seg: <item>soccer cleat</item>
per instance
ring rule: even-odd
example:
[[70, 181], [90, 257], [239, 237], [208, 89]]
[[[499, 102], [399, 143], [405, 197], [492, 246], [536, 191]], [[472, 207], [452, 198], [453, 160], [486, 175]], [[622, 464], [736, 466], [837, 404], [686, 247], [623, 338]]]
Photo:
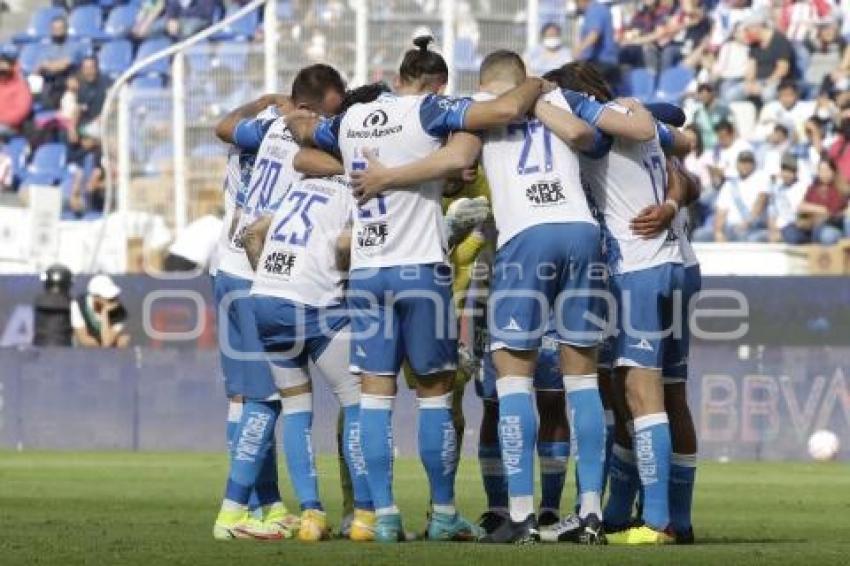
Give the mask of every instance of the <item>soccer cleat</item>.
[[303, 542], [318, 542], [330, 538], [330, 530], [327, 525], [327, 520], [326, 515], [323, 511], [316, 509], [305, 509], [302, 513], [298, 530], [297, 539]]
[[675, 542], [675, 538], [666, 532], [655, 530], [646, 525], [637, 527], [633, 527], [626, 530], [607, 535], [607, 540], [609, 544], [616, 545], [658, 545], [671, 544]]
[[516, 522], [509, 520], [506, 527], [500, 528], [488, 535], [482, 538], [481, 542], [488, 543], [515, 544], [519, 545], [534, 544], [541, 540], [536, 518], [535, 514], [530, 514], [526, 519], [521, 522]]
[[375, 541], [385, 543], [393, 543], [406, 541], [407, 537], [402, 525], [401, 516], [398, 514], [390, 514], [386, 515], [380, 515], [376, 517], [374, 532]]
[[469, 541], [478, 540], [481, 536], [481, 531], [479, 527], [471, 523], [462, 517], [457, 513], [450, 515], [435, 512], [431, 516], [428, 524], [427, 535], [428, 539], [434, 541]]
[[279, 540], [285, 538], [276, 526], [268, 524], [255, 518], [246, 510], [237, 510], [228, 511], [221, 510], [216, 519], [213, 530], [213, 537], [217, 540], [247, 539], [260, 540]]
[[545, 509], [540, 511], [537, 518], [539, 529], [540, 527], [541, 532], [545, 529], [553, 527], [560, 521], [559, 515], [553, 510], [549, 509]]
[[494, 511], [487, 511], [482, 514], [478, 521], [478, 526], [483, 532], [484, 536], [491, 534], [501, 527], [509, 522], [509, 517], [504, 514]]
[[547, 528], [541, 528], [540, 532], [542, 541], [551, 543], [558, 542], [578, 542], [580, 533], [582, 529], [582, 520], [575, 514], [569, 514], [554, 525]]
[[290, 513], [285, 506], [281, 503], [272, 506], [264, 515], [263, 522], [277, 528], [283, 538], [288, 539], [292, 538], [298, 532], [300, 524], [300, 520], [297, 516]]
[[350, 513], [343, 516], [341, 520], [338, 536], [341, 538], [350, 538], [351, 526], [354, 519], [354, 513]]
[[607, 544], [607, 539], [604, 533], [604, 527], [602, 522], [596, 514], [590, 514], [581, 520], [582, 527], [579, 533], [578, 540], [578, 544], [593, 545], [602, 545]]
[[695, 540], [693, 529], [694, 528], [690, 527], [685, 531], [679, 532], [674, 533], [676, 545], [689, 545], [694, 544]]
[[374, 512], [365, 510], [355, 509], [352, 519], [350, 523], [348, 538], [352, 541], [357, 542], [367, 542], [375, 540], [375, 532], [376, 516]]

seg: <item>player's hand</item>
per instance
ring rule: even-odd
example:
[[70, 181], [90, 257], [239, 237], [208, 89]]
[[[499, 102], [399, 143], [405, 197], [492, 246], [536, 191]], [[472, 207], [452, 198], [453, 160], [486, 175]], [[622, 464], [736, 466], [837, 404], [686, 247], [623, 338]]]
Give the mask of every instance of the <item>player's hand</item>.
[[630, 222], [630, 228], [634, 234], [643, 238], [649, 239], [657, 236], [669, 228], [676, 214], [676, 212], [672, 206], [665, 203], [646, 207]]
[[551, 81], [545, 79], [541, 79], [542, 83], [541, 90], [542, 94], [547, 94], [557, 89], [558, 85]]
[[460, 180], [464, 183], [470, 183], [474, 182], [477, 176], [478, 169], [476, 164], [476, 166], [470, 167], [463, 169], [461, 173]]
[[363, 155], [367, 162], [367, 169], [356, 170], [351, 172], [351, 177], [353, 189], [353, 195], [357, 200], [359, 205], [363, 205], [390, 186], [390, 169], [383, 165], [370, 150], [364, 150]]

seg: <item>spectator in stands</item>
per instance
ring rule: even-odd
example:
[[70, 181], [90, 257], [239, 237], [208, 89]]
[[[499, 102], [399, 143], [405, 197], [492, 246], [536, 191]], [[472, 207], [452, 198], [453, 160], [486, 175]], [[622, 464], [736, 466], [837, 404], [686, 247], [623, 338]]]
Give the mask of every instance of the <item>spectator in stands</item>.
[[764, 214], [767, 208], [770, 183], [765, 173], [756, 170], [755, 155], [750, 151], [743, 151], [737, 158], [737, 177], [727, 178], [719, 192], [713, 225], [705, 225], [695, 231], [693, 235], [694, 240], [722, 242], [731, 241], [765, 242], [768, 236], [764, 221]]
[[815, 32], [805, 39], [804, 46], [808, 54], [808, 62], [804, 69], [804, 80], [809, 89], [819, 88], [821, 92], [832, 93], [838, 90], [847, 90], [850, 83], [847, 79], [847, 72], [850, 68], [850, 50], [846, 49], [846, 40], [840, 36], [837, 20], [832, 16], [818, 21]]
[[753, 148], [750, 143], [740, 138], [736, 129], [730, 121], [721, 121], [714, 130], [717, 138], [717, 144], [711, 152], [712, 156], [712, 162], [709, 168], [714, 186], [718, 187], [722, 184], [724, 179], [737, 176], [738, 172], [738, 158], [744, 152], [752, 152]]
[[2, 47], [0, 51], [0, 102], [0, 138], [9, 137], [19, 132], [24, 122], [31, 112], [32, 98], [28, 85], [17, 63], [17, 52], [14, 46], [10, 44]]
[[807, 184], [798, 177], [798, 159], [792, 154], [785, 154], [781, 159], [780, 173], [772, 185], [770, 195], [770, 202], [768, 212], [769, 242], [784, 242], [790, 244], [801, 244], [810, 242], [810, 235], [800, 228], [797, 224], [800, 205], [807, 190]]
[[51, 37], [49, 42], [44, 45], [41, 62], [38, 66], [37, 73], [43, 77], [44, 83], [41, 93], [41, 102], [46, 108], [53, 109], [58, 108], [60, 100], [65, 91], [65, 81], [71, 74], [78, 63], [81, 55], [79, 47], [68, 40], [67, 27], [67, 20], [63, 17], [58, 17], [51, 22]]
[[827, 147], [825, 143], [826, 135], [826, 122], [816, 117], [811, 117], [806, 122], [804, 128], [804, 138], [798, 147], [796, 152], [801, 158], [806, 160], [810, 171], [816, 170], [823, 154]]
[[692, 120], [698, 129], [702, 143], [706, 149], [712, 150], [717, 144], [717, 138], [715, 130], [720, 123], [730, 121], [731, 113], [727, 104], [717, 98], [714, 86], [710, 83], [701, 83], [697, 89], [697, 96], [698, 104]]
[[690, 141], [691, 152], [684, 158], [685, 169], [698, 177], [700, 188], [699, 199], [695, 206], [697, 217], [694, 225], [704, 226], [713, 216], [718, 189], [713, 185], [709, 168], [712, 162], [712, 153], [704, 149], [702, 138], [698, 129], [694, 124], [690, 124], [684, 128], [684, 133]]
[[741, 24], [745, 41], [750, 47], [748, 67], [746, 72], [743, 94], [740, 98], [748, 97], [757, 104], [775, 98], [778, 86], [783, 79], [793, 78], [795, 73], [795, 51], [788, 39], [779, 31], [774, 29], [766, 14], [756, 11]]
[[[771, 182], [776, 182], [780, 175], [783, 161], [785, 154], [792, 150], [793, 146], [789, 129], [784, 123], [778, 123], [773, 127], [773, 131], [767, 136], [766, 142], [759, 149], [759, 162], [762, 168], [768, 175], [771, 179]], [[798, 169], [795, 163], [795, 172]]]
[[100, 136], [100, 132], [96, 122], [100, 116], [106, 97], [107, 91], [113, 82], [107, 77], [100, 73], [98, 62], [94, 56], [83, 58], [77, 79], [79, 83], [78, 102], [80, 111], [79, 115], [78, 128], [81, 134], [96, 138]]
[[763, 140], [771, 133], [776, 124], [782, 124], [789, 128], [790, 133], [794, 139], [802, 139], [805, 133], [805, 123], [812, 115], [814, 111], [814, 102], [801, 100], [796, 83], [791, 79], [786, 79], [781, 82], [778, 88], [776, 100], [771, 100], [763, 106], [759, 115], [756, 131], [752, 139]]
[[846, 101], [839, 116], [836, 130], [837, 136], [835, 140], [829, 145], [828, 155], [836, 164], [839, 173], [837, 181], [838, 187], [847, 192], [850, 185], [850, 101]]
[[660, 0], [644, 0], [639, 3], [638, 8], [625, 30], [620, 43], [620, 62], [637, 67], [647, 67], [654, 72], [657, 72], [658, 52], [655, 42], [667, 18], [671, 12], [669, 5], [661, 5]]
[[837, 167], [834, 161], [828, 157], [824, 157], [818, 166], [816, 179], [809, 188], [799, 208], [801, 219], [801, 224], [809, 229], [812, 241], [825, 245], [832, 245], [838, 242], [845, 234], [850, 235], [850, 220], [847, 216], [848, 196], [837, 187]]
[[138, 43], [149, 37], [163, 33], [165, 29], [165, 22], [159, 17], [163, 14], [165, 7], [165, 0], [144, 0], [142, 3], [131, 31], [131, 38]]
[[581, 27], [577, 35], [578, 40], [574, 47], [573, 52], [577, 59], [592, 62], [598, 67], [608, 83], [617, 88], [620, 83], [619, 56], [619, 48], [615, 39], [612, 17], [610, 7], [597, 0], [576, 0], [576, 7], [583, 15]]
[[221, 0], [167, 0], [166, 7], [166, 33], [176, 39], [192, 35], [210, 26], [218, 12], [223, 11]]
[[709, 37], [711, 32], [711, 21], [698, 0], [684, 0], [681, 4], [681, 10], [677, 12], [671, 24], [671, 31], [675, 31], [673, 42], [679, 48], [681, 64], [691, 68], [696, 67], [701, 59], [705, 51], [710, 45]]
[[43, 347], [71, 347], [74, 333], [71, 322], [71, 289], [73, 281], [73, 275], [68, 268], [60, 264], [53, 264], [41, 275], [41, 279], [44, 284], [44, 289], [36, 298], [34, 302], [34, 326], [33, 345]]
[[751, 15], [753, 11], [751, 0], [725, 0], [713, 10], [712, 19], [713, 17], [711, 44], [716, 48], [724, 44], [734, 37], [738, 30], [740, 25], [745, 19]]
[[732, 33], [732, 37], [720, 46], [711, 73], [711, 78], [718, 81], [719, 91], [720, 96], [727, 104], [744, 98], [744, 86], [749, 58], [749, 48], [744, 41], [743, 31], [737, 26]]
[[124, 324], [127, 318], [126, 310], [120, 301], [120, 289], [108, 275], [95, 275], [89, 282], [86, 294], [80, 296], [71, 304], [71, 321], [77, 345], [92, 348], [126, 348], [130, 342], [130, 337], [125, 331]]
[[684, 12], [677, 9], [678, 2], [671, 0], [654, 0], [648, 4], [645, 4], [636, 16], [631, 29], [625, 40], [621, 43], [621, 47], [639, 47], [642, 53], [641, 63], [656, 74], [667, 68], [675, 66], [681, 60], [684, 35], [688, 27]]
[[5, 145], [0, 151], [0, 193], [13, 190], [13, 164], [12, 159], [5, 150]]
[[532, 49], [526, 56], [527, 64], [531, 74], [540, 76], [553, 69], [559, 68], [573, 59], [570, 49], [563, 44], [563, 35], [561, 27], [555, 23], [548, 23], [543, 26], [539, 44]]

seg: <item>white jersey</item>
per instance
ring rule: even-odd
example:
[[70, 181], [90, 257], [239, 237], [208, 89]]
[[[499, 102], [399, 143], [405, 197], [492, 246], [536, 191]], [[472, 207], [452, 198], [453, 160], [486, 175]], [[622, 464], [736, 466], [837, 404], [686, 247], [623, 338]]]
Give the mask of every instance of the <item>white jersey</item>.
[[[658, 132], [652, 140], [638, 142], [615, 138], [607, 156], [597, 159], [582, 158], [582, 177], [588, 188], [594, 204], [603, 218], [603, 230], [607, 260], [612, 273], [621, 273], [645, 269], [666, 263], [682, 263], [682, 256], [675, 232], [669, 230], [653, 238], [644, 238], [633, 233], [629, 224], [645, 207], [664, 203], [667, 183], [666, 160]], [[624, 111], [619, 105], [608, 106], [618, 111]]]
[[348, 180], [342, 176], [324, 178], [309, 178], [293, 183], [272, 220], [258, 264], [251, 293], [282, 298], [312, 306], [326, 306], [340, 303], [342, 299], [345, 275], [336, 268], [336, 239], [349, 222], [355, 205]]
[[678, 212], [673, 221], [671, 228], [677, 239], [682, 257], [682, 262], [685, 267], [691, 267], [700, 263], [694, 251], [689, 237], [690, 225], [690, 215], [688, 209], [682, 207]]
[[[229, 274], [249, 280], [254, 274], [242, 248], [233, 248], [231, 238], [238, 223], [247, 193], [256, 157], [256, 151], [241, 149], [235, 145], [230, 145], [228, 153], [223, 190], [225, 214], [219, 240], [213, 255], [214, 259], [210, 266], [210, 274], [215, 275], [219, 269]], [[269, 106], [257, 115], [256, 120], [270, 121], [280, 116], [275, 106]]]
[[[504, 127], [491, 129], [483, 133], [482, 163], [490, 186], [491, 203], [498, 232], [498, 247], [502, 246], [519, 233], [531, 227], [543, 224], [570, 222], [586, 222], [596, 224], [581, 184], [578, 154], [537, 120], [527, 118]], [[556, 106], [573, 112], [560, 89], [546, 94], [546, 100]], [[493, 100], [495, 96], [488, 93], [478, 93], [474, 100]]]
[[[447, 134], [462, 127], [463, 115], [471, 101], [450, 99], [433, 95], [412, 95], [400, 96], [385, 94], [372, 103], [353, 105], [345, 114], [319, 123], [314, 136], [317, 145], [328, 151], [340, 153], [347, 171], [365, 166], [363, 151], [372, 150], [384, 166], [395, 167], [411, 163], [428, 156], [441, 147]], [[374, 198], [354, 213], [351, 269], [384, 267], [445, 262], [447, 255], [447, 244], [441, 204], [443, 181], [434, 181], [405, 190], [390, 190]]]

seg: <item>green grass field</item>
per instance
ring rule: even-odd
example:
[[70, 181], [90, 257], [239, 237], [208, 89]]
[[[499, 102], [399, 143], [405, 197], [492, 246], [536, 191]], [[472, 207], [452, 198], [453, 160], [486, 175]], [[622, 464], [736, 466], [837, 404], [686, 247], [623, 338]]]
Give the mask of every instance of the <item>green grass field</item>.
[[[756, 463], [706, 464], [699, 469], [695, 521], [700, 544], [690, 547], [640, 548], [586, 548], [563, 545], [520, 547], [418, 542], [392, 546], [335, 541], [310, 546], [293, 541], [269, 543], [212, 541], [211, 530], [225, 475], [225, 461], [219, 455], [107, 453], [0, 453], [0, 564], [103, 564], [140, 565], [217, 563], [244, 566], [259, 564], [423, 564], [544, 564], [565, 563], [600, 564], [791, 564], [813, 566], [850, 563], [850, 466], [843, 464]], [[422, 529], [428, 486], [418, 462], [407, 458], [396, 463], [396, 491], [409, 528]], [[483, 496], [474, 460], [464, 460], [458, 482], [459, 507], [473, 519], [482, 510]], [[340, 502], [335, 458], [320, 459], [323, 492], [330, 516], [338, 521]], [[284, 483], [285, 498], [292, 509], [289, 483]]]

